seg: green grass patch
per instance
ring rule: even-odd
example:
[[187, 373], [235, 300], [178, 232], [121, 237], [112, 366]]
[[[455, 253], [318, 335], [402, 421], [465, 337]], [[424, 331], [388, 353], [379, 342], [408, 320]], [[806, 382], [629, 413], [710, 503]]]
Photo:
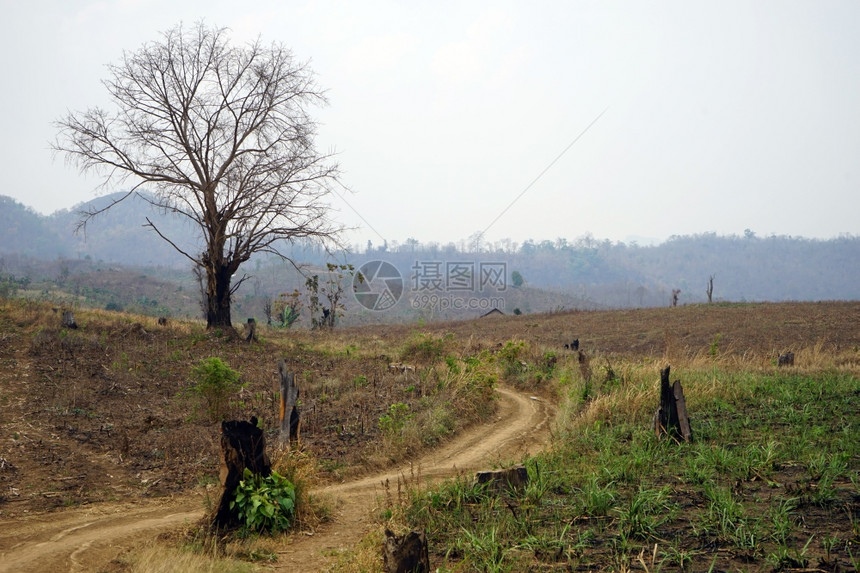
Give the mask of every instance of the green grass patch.
[[[561, 410], [571, 419], [559, 421], [563, 432], [553, 442], [553, 449], [527, 461], [532, 484], [522, 492], [494, 493], [462, 477], [427, 491], [416, 492], [402, 517], [410, 527], [424, 528], [441, 571], [463, 570], [500, 571], [573, 569], [602, 571], [644, 567], [649, 570], [719, 570], [782, 569], [839, 563], [850, 566], [858, 538], [860, 442], [857, 413], [860, 384], [848, 373], [822, 372], [805, 375], [710, 371], [677, 372], [684, 383], [696, 438], [692, 444], [656, 439], [649, 422], [658, 399], [656, 374], [650, 381], [635, 373], [621, 384], [603, 385], [591, 400], [581, 401], [572, 381], [566, 380], [563, 395], [569, 395], [576, 405]], [[500, 376], [517, 377], [521, 348], [511, 344], [503, 349]], [[635, 372], [624, 364], [612, 365], [618, 371]]]

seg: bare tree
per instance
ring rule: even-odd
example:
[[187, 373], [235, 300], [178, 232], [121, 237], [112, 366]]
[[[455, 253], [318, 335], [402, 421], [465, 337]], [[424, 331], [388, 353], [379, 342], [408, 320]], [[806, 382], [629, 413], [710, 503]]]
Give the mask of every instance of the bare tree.
[[325, 202], [340, 172], [331, 154], [319, 153], [315, 147], [316, 124], [307, 113], [308, 106], [326, 101], [307, 64], [296, 62], [291, 52], [279, 44], [264, 46], [259, 41], [238, 47], [230, 46], [226, 29], [208, 28], [202, 22], [189, 29], [180, 25], [162, 34], [161, 40], [124, 54], [120, 63], [108, 66], [110, 78], [103, 82], [118, 110], [112, 113], [96, 107], [80, 113], [71, 112], [56, 123], [59, 133], [53, 148], [83, 172], [94, 171], [105, 176], [103, 187], [132, 183], [124, 196], [103, 209], [83, 212], [79, 229], [93, 217], [145, 187], [143, 198], [161, 210], [187, 218], [199, 227], [206, 250], [192, 254], [174, 242], [147, 217], [147, 225], [205, 273], [206, 317], [208, 327], [231, 327], [231, 296], [246, 277], [233, 281], [234, 275], [253, 253], [268, 252], [289, 260], [283, 248], [295, 239], [314, 238], [326, 244], [337, 244], [341, 228], [329, 219], [329, 205]]
[[713, 287], [713, 280], [714, 282], [715, 275], [710, 275], [709, 278], [708, 285], [706, 291], [709, 305], [710, 304], [712, 303]]

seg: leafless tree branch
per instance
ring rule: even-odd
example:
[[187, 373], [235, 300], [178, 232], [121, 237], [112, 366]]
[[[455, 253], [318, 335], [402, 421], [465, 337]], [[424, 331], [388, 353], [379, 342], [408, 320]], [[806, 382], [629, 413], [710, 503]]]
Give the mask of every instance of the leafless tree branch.
[[270, 253], [289, 260], [279, 246], [300, 239], [315, 239], [327, 246], [339, 246], [341, 227], [330, 220], [327, 201], [340, 170], [332, 154], [318, 152], [314, 144], [316, 126], [307, 109], [327, 102], [307, 64], [296, 61], [290, 51], [281, 45], [264, 46], [260, 40], [240, 48], [229, 44], [226, 29], [209, 28], [200, 23], [189, 29], [178, 26], [134, 52], [125, 52], [120, 62], [109, 66], [109, 77], [103, 83], [115, 105], [114, 113], [98, 108], [68, 114], [56, 122], [59, 133], [53, 148], [83, 172], [95, 172], [104, 177], [103, 188], [134, 183], [124, 197], [104, 208], [84, 214], [80, 226], [145, 186], [150, 193], [142, 196], [153, 206], [189, 220], [199, 227], [206, 249], [195, 257], [186, 252], [147, 219], [148, 226], [184, 256], [206, 271], [208, 326], [230, 326], [230, 296], [244, 279], [231, 288], [231, 276], [255, 253]]

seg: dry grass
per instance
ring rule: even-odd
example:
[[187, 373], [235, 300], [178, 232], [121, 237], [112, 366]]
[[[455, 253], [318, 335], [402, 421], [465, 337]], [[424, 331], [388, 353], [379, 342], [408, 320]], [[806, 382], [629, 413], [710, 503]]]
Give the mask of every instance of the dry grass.
[[[750, 374], [809, 374], [825, 371], [860, 375], [860, 303], [724, 305], [608, 312], [572, 312], [415, 326], [377, 326], [321, 332], [260, 329], [261, 344], [238, 344], [205, 329], [201, 322], [173, 320], [164, 328], [154, 318], [75, 308], [79, 330], [67, 333], [58, 327], [59, 315], [44, 303], [0, 300], [0, 374], [6, 377], [7, 434], [21, 434], [0, 453], [21, 469], [10, 484], [23, 492], [25, 479], [49, 468], [70, 474], [113, 475], [128, 485], [123, 495], [160, 495], [190, 487], [217, 471], [217, 433], [193, 415], [193, 406], [182, 396], [191, 366], [205, 356], [221, 356], [249, 382], [233, 412], [237, 416], [261, 415], [270, 429], [275, 425], [275, 366], [282, 356], [303, 380], [303, 450], [274, 453], [275, 469], [295, 483], [300, 497], [298, 526], [311, 528], [328, 517], [328, 505], [306, 494], [310, 487], [328, 478], [359, 474], [366, 467], [401, 459], [437, 443], [457, 427], [450, 420], [475, 420], [486, 414], [488, 384], [500, 378], [537, 393], [556, 398], [560, 407], [555, 438], [601, 423], [610, 425], [621, 419], [647, 424], [653, 415], [660, 368], [671, 364], [673, 379], [682, 379], [690, 409], [716, 398], [735, 400], [746, 392], [742, 380]], [[380, 436], [377, 422], [390, 404], [407, 401], [414, 416], [396, 439]], [[381, 530], [372, 533], [356, 562], [341, 558], [342, 571], [377, 571]], [[140, 553], [140, 571], [247, 571], [229, 560], [212, 570], [189, 562], [176, 569], [158, 569], [153, 553]], [[246, 560], [275, 551], [278, 539], [235, 545], [228, 554]], [[109, 486], [94, 479], [68, 497], [69, 503], [97, 502]], [[507, 375], [501, 361], [507, 344], [522, 345], [516, 359], [526, 366]], [[586, 378], [575, 354], [564, 350], [562, 345], [576, 337], [589, 358], [591, 375]], [[790, 349], [796, 355], [794, 367], [777, 369], [775, 356]], [[388, 372], [389, 361], [408, 360], [415, 370], [405, 373]], [[27, 452], [33, 459], [11, 459], [40, 440], [51, 450]], [[159, 544], [169, 563], [185, 563], [178, 551]], [[26, 372], [16, 366], [33, 361]]]
[[295, 488], [296, 500], [296, 513], [294, 527], [298, 530], [313, 530], [323, 522], [329, 519], [331, 512], [331, 506], [328, 500], [324, 500], [310, 493], [313, 486], [321, 481], [318, 461], [311, 452], [298, 448], [288, 449], [276, 449], [272, 461], [272, 469], [290, 481]]
[[382, 570], [382, 555], [381, 550], [384, 540], [385, 525], [375, 525], [372, 530], [368, 532], [356, 546], [347, 551], [339, 553], [332, 564], [328, 569], [328, 573], [358, 573], [377, 572]]
[[133, 573], [248, 573], [259, 570], [257, 566], [240, 559], [225, 556], [213, 545], [211, 551], [197, 551], [186, 548], [178, 548], [171, 545], [159, 542], [138, 552], [133, 553], [122, 560], [130, 566], [127, 570]]

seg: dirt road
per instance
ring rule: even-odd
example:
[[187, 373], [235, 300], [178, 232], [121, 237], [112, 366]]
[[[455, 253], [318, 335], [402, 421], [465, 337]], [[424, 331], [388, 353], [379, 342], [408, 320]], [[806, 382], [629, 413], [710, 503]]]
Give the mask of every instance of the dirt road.
[[[423, 479], [436, 479], [489, 467], [494, 461], [515, 459], [538, 450], [547, 442], [553, 410], [545, 401], [505, 388], [499, 388], [499, 408], [495, 420], [472, 428], [444, 446], [403, 467], [319, 490], [337, 500], [336, 518], [309, 535], [295, 535], [280, 552], [275, 571], [318, 571], [324, 568], [332, 552], [353, 546], [370, 528], [371, 513], [386, 479], [396, 486], [398, 475], [410, 476], [413, 471]], [[178, 500], [125, 504], [98, 504], [0, 524], [0, 572], [96, 571], [125, 550], [146, 543], [160, 533], [180, 528], [201, 518], [204, 512], [202, 498], [191, 496]]]

